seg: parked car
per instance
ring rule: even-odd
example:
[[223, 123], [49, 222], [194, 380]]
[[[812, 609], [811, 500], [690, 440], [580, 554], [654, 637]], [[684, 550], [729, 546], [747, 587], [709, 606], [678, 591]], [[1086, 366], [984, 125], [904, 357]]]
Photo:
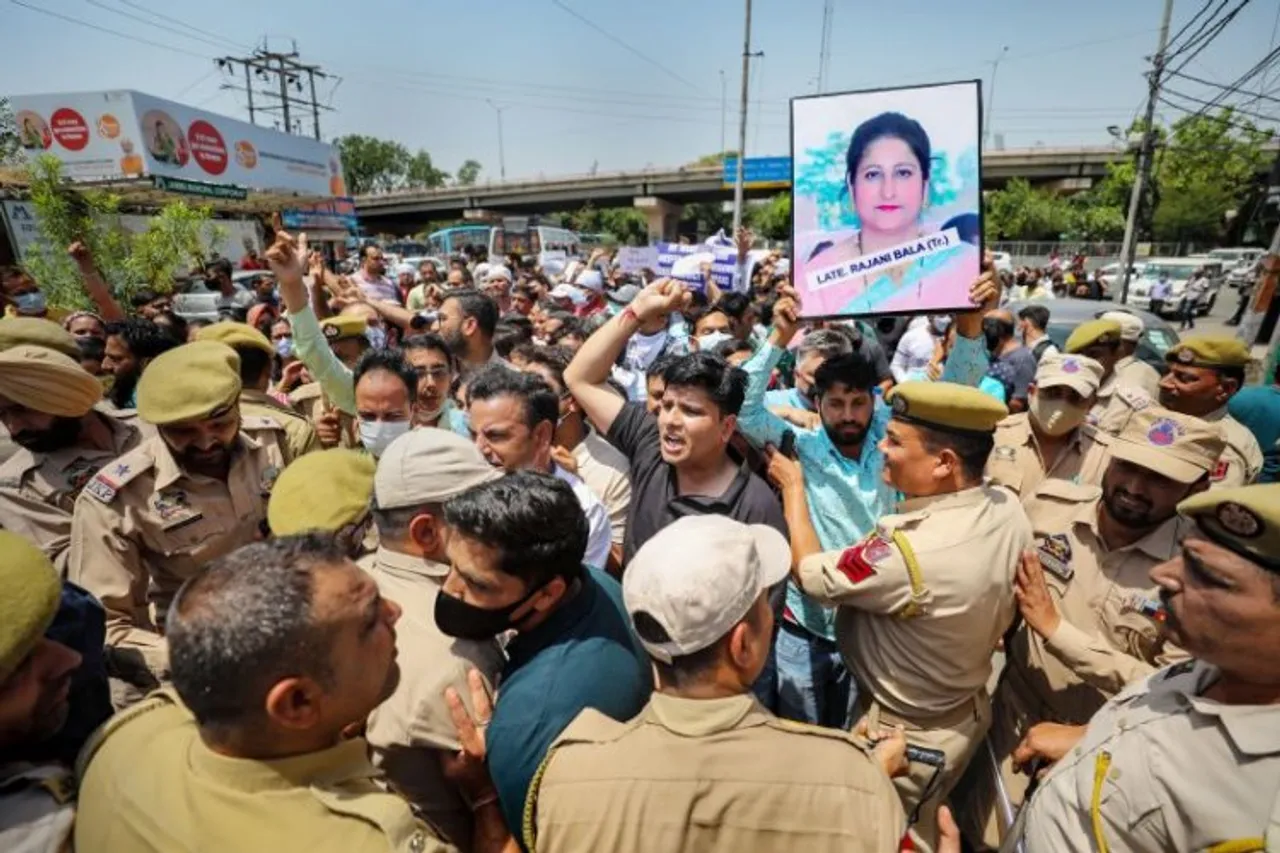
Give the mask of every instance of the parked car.
[[1032, 304], [1043, 306], [1051, 312], [1047, 333], [1059, 349], [1063, 348], [1068, 337], [1081, 323], [1097, 318], [1110, 311], [1125, 311], [1141, 318], [1144, 323], [1144, 331], [1135, 354], [1137, 358], [1151, 365], [1163, 374], [1168, 369], [1164, 354], [1179, 341], [1179, 333], [1164, 320], [1144, 310], [1139, 310], [1113, 303], [1101, 303], [1093, 300], [1073, 299], [1056, 299], [1033, 302], [1011, 302], [1007, 308], [1016, 316], [1020, 309]]
[[1222, 262], [1226, 270], [1226, 283], [1229, 288], [1237, 289], [1250, 283], [1256, 262], [1266, 253], [1265, 249], [1254, 247], [1215, 248], [1206, 255]]
[[[190, 279], [183, 292], [175, 294], [173, 301], [174, 313], [187, 320], [198, 320], [215, 323], [221, 319], [217, 306], [217, 302], [220, 294], [208, 286], [202, 278]], [[273, 273], [266, 271], [234, 271], [232, 275], [232, 282], [237, 288], [252, 291], [261, 279], [273, 279]]]
[[1196, 315], [1205, 316], [1212, 311], [1225, 278], [1222, 262], [1208, 256], [1195, 257], [1160, 257], [1146, 259], [1142, 264], [1137, 280], [1132, 281], [1125, 305], [1131, 308], [1149, 309], [1151, 289], [1163, 274], [1167, 274], [1171, 285], [1170, 297], [1165, 302], [1161, 312], [1169, 316], [1175, 316], [1192, 275], [1201, 268], [1206, 269], [1210, 283], [1208, 290], [1197, 301]]
[[[1122, 263], [1113, 263], [1104, 266], [1097, 270], [1097, 277], [1107, 291], [1111, 293], [1117, 293], [1123, 284]], [[1135, 264], [1130, 266], [1130, 283], [1135, 280], [1140, 270], [1140, 265]]]

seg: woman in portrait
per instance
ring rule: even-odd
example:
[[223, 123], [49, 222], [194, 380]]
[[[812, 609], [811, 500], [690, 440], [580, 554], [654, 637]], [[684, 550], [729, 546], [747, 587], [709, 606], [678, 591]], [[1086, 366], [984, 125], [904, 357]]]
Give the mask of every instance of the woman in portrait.
[[[820, 243], [810, 255], [808, 267], [813, 271], [840, 266], [928, 236], [956, 223], [931, 222], [927, 220], [932, 154], [930, 139], [921, 124], [898, 112], [884, 112], [864, 122], [854, 130], [846, 155], [845, 185], [858, 220], [858, 230], [842, 239]], [[861, 314], [893, 310], [912, 311], [929, 289], [964, 295], [978, 266], [978, 249], [963, 234], [952, 246], [932, 254], [906, 258], [855, 277], [857, 293], [838, 312], [842, 314]]]

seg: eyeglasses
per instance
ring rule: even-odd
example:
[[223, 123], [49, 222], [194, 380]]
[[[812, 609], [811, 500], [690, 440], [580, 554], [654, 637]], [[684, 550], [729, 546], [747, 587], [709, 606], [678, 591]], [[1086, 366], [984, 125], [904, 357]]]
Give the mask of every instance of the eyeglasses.
[[444, 366], [426, 368], [426, 367], [415, 368], [415, 372], [419, 378], [441, 379], [449, 376], [451, 372], [449, 368]]

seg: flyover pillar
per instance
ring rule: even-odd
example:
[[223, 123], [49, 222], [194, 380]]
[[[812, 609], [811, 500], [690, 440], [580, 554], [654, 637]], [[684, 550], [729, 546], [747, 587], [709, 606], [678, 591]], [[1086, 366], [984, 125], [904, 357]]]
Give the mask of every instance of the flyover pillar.
[[660, 198], [648, 196], [634, 198], [634, 207], [645, 211], [649, 241], [653, 243], [658, 242], [675, 242], [677, 238], [678, 225], [682, 210], [682, 205], [670, 202]]

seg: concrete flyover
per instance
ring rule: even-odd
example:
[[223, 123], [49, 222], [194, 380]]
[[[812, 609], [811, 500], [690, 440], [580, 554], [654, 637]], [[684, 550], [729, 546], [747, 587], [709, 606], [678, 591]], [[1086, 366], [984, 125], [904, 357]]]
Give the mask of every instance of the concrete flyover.
[[[361, 196], [355, 199], [360, 222], [369, 233], [414, 234], [430, 222], [491, 214], [540, 214], [577, 209], [588, 202], [599, 208], [635, 206], [647, 212], [651, 240], [673, 239], [682, 204], [731, 200], [733, 189], [722, 182], [722, 167], [688, 167], [559, 177], [422, 190], [405, 190]], [[991, 151], [983, 155], [983, 189], [998, 189], [1015, 176], [1066, 192], [1083, 190], [1105, 175], [1107, 165], [1132, 155], [1112, 147], [1081, 147]], [[778, 187], [746, 190], [747, 198], [764, 198], [779, 192]]]

